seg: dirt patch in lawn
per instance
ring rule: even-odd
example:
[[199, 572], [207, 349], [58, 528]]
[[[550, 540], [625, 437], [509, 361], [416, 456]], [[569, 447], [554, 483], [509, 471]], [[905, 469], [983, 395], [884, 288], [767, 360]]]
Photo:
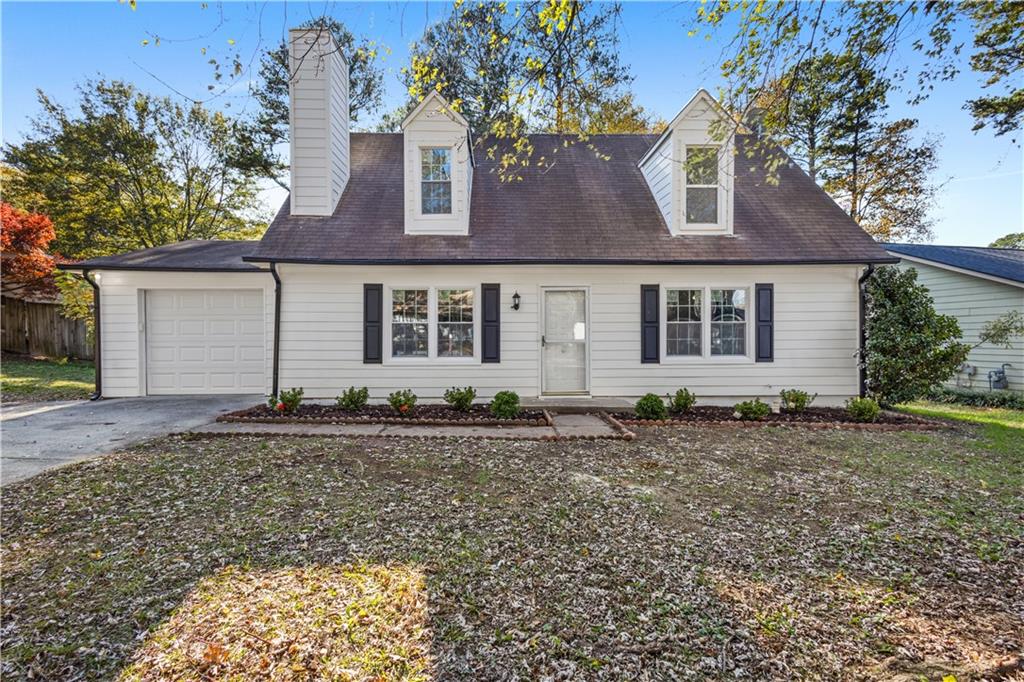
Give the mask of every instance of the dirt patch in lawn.
[[356, 410], [346, 410], [334, 405], [306, 404], [299, 405], [295, 411], [287, 413], [278, 412], [266, 405], [259, 405], [220, 416], [217, 421], [228, 422], [260, 422], [265, 423], [314, 422], [337, 423], [383, 423], [437, 425], [492, 425], [515, 426], [550, 426], [549, 420], [545, 413], [539, 410], [523, 410], [517, 417], [509, 419], [497, 419], [485, 405], [472, 405], [468, 411], [457, 410], [447, 405], [417, 405], [408, 415], [400, 415], [388, 405], [368, 405]]
[[901, 433], [683, 427], [646, 430], [633, 442], [411, 441], [364, 439], [178, 437], [51, 473], [4, 489], [2, 675], [94, 680], [115, 677], [265, 677], [269, 668], [293, 679], [313, 679], [343, 668], [355, 679], [673, 679], [928, 678], [989, 679], [1012, 669], [1024, 645], [1024, 462], [1018, 454], [987, 449], [978, 432]]

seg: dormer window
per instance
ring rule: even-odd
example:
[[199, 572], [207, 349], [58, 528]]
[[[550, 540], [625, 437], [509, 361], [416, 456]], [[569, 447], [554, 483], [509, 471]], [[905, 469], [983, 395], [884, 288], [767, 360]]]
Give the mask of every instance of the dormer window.
[[717, 224], [719, 220], [718, 196], [719, 192], [719, 148], [712, 146], [686, 146], [685, 176], [685, 219], [687, 224]]
[[429, 147], [421, 149], [421, 210], [423, 215], [450, 215], [452, 211], [451, 149], [447, 147]]

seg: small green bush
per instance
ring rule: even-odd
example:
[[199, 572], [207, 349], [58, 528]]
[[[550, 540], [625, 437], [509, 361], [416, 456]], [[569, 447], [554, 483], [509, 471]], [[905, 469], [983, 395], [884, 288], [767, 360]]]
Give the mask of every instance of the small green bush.
[[489, 406], [490, 411], [496, 418], [503, 419], [512, 419], [518, 416], [521, 410], [520, 403], [520, 399], [517, 393], [513, 391], [500, 391], [493, 398]]
[[818, 394], [810, 395], [808, 392], [797, 389], [784, 389], [780, 392], [780, 396], [782, 403], [782, 410], [787, 412], [800, 413], [804, 412], [813, 402]]
[[636, 403], [634, 409], [637, 418], [648, 420], [665, 420], [668, 415], [667, 409], [665, 404], [661, 397], [653, 393], [648, 393], [641, 397]]
[[846, 408], [849, 415], [857, 422], [874, 422], [877, 418], [881, 409], [878, 402], [870, 398], [850, 398], [846, 404]]
[[459, 411], [468, 412], [477, 394], [476, 390], [472, 386], [468, 386], [463, 388], [453, 387], [445, 391], [444, 398], [447, 404]]
[[760, 421], [766, 419], [771, 412], [771, 406], [757, 398], [753, 400], [740, 402], [734, 406], [735, 414], [739, 419], [747, 421]]
[[417, 397], [409, 388], [401, 391], [397, 391], [389, 394], [388, 401], [391, 407], [402, 416], [410, 416], [417, 402]]
[[348, 411], [355, 411], [361, 409], [367, 404], [369, 395], [367, 387], [363, 387], [358, 389], [353, 386], [345, 390], [336, 400], [337, 406]]
[[678, 414], [684, 413], [688, 411], [696, 404], [697, 400], [696, 395], [692, 393], [685, 388], [679, 388], [674, 395], [669, 395], [669, 408], [671, 412]]
[[288, 414], [293, 413], [301, 404], [304, 392], [302, 387], [287, 390], [283, 390], [277, 395], [270, 395], [268, 398], [268, 406], [275, 411]]
[[1003, 390], [997, 391], [980, 391], [957, 388], [939, 387], [931, 390], [925, 398], [933, 402], [971, 406], [1016, 409], [1024, 409], [1024, 392]]

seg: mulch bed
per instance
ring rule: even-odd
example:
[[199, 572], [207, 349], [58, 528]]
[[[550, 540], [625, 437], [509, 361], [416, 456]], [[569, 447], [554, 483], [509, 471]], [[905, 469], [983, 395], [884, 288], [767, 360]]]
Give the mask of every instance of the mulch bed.
[[498, 419], [491, 414], [486, 405], [473, 405], [466, 413], [445, 405], [420, 405], [415, 407], [409, 416], [400, 416], [388, 405], [368, 405], [358, 410], [345, 410], [335, 405], [301, 404], [294, 413], [282, 414], [265, 405], [259, 405], [218, 416], [219, 422], [272, 423], [323, 423], [346, 424], [374, 423], [443, 426], [449, 425], [550, 426], [551, 422], [546, 412], [539, 410], [523, 410], [518, 417], [511, 419]]
[[611, 415], [624, 425], [656, 426], [663, 425], [718, 425], [754, 427], [759, 426], [787, 426], [803, 428], [838, 428], [868, 430], [929, 430], [950, 427], [947, 423], [914, 415], [883, 410], [875, 422], [866, 423], [854, 421], [844, 408], [809, 408], [802, 413], [774, 412], [761, 421], [742, 420], [735, 416], [732, 407], [700, 406], [681, 414], [670, 414], [667, 420], [638, 419], [633, 412], [618, 412]]

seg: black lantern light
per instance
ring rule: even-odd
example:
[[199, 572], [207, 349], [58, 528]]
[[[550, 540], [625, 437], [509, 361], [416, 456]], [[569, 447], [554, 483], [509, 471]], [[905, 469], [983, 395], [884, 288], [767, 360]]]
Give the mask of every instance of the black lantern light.
[[513, 295], [512, 299], [513, 301], [512, 310], [519, 310], [521, 298], [517, 290]]

